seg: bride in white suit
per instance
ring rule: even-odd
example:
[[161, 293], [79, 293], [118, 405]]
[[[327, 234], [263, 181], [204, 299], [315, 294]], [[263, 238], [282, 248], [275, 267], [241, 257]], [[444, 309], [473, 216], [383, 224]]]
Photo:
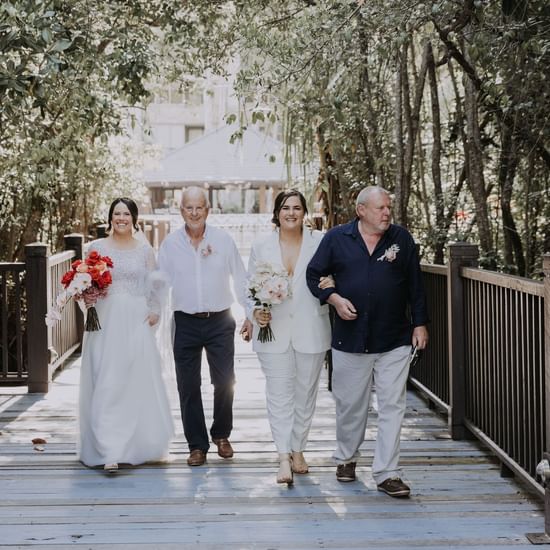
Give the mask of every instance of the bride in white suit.
[[[249, 317], [253, 322], [253, 348], [257, 353], [266, 381], [266, 399], [268, 416], [273, 437], [279, 456], [278, 483], [293, 483], [293, 473], [308, 473], [308, 466], [303, 455], [315, 407], [320, 374], [326, 351], [330, 348], [330, 329], [328, 305], [323, 305], [308, 291], [305, 275], [306, 269], [322, 238], [320, 231], [312, 231], [303, 224], [307, 209], [304, 196], [294, 189], [281, 193], [276, 197], [272, 222], [277, 226], [273, 233], [255, 242], [252, 247], [248, 267], [249, 275], [254, 275], [256, 262], [269, 262], [275, 266], [284, 267], [291, 277], [291, 296], [280, 304], [273, 306], [270, 312], [250, 307]], [[259, 328], [270, 323], [275, 339], [270, 342], [260, 342], [257, 338]], [[330, 278], [323, 278], [320, 286], [325, 287], [334, 284]]]

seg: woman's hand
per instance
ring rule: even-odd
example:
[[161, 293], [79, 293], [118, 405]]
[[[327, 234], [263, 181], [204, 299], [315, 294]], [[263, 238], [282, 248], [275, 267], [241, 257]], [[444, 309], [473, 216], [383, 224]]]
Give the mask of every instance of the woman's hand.
[[269, 310], [263, 309], [256, 309], [253, 313], [254, 318], [260, 327], [264, 327], [268, 325], [271, 320], [271, 313]]
[[327, 276], [323, 277], [321, 277], [318, 286], [320, 289], [335, 288], [335, 281], [331, 274]]
[[149, 313], [146, 320], [151, 327], [156, 325], [159, 321], [160, 317], [158, 314], [154, 313]]

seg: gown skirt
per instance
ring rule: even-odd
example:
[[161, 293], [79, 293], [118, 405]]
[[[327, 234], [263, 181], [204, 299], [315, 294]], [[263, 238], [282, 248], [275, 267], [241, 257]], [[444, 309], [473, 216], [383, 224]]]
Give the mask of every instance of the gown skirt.
[[156, 344], [155, 331], [146, 321], [148, 309], [145, 297], [121, 293], [114, 293], [97, 301], [96, 308], [101, 326], [99, 331], [85, 332], [81, 367], [78, 452], [79, 458], [87, 467], [115, 463], [141, 464], [146, 462], [167, 460], [170, 442], [174, 432], [174, 426], [164, 380], [162, 375], [160, 355]]

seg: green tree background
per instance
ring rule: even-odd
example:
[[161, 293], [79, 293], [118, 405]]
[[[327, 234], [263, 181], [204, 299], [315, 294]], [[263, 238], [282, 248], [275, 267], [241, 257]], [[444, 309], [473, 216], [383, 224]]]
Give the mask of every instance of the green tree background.
[[255, 122], [282, 124], [288, 158], [319, 164], [318, 178], [305, 186], [309, 196], [321, 201], [328, 227], [349, 219], [357, 191], [366, 184], [380, 184], [395, 193], [395, 220], [409, 227], [421, 244], [424, 260], [443, 263], [447, 243], [458, 239], [479, 243], [484, 266], [528, 276], [540, 276], [542, 252], [550, 250], [549, 151], [550, 11], [546, 2], [534, 0], [441, 1], [366, 0], [148, 1], [104, 2], [92, 8], [84, 1], [45, 2], [35, 1], [4, 2], [0, 8], [0, 101], [0, 258], [18, 258], [25, 243], [41, 237], [55, 245], [62, 234], [75, 230], [86, 232], [108, 196], [138, 192], [129, 167], [134, 164], [131, 150], [113, 154], [109, 138], [122, 131], [126, 105], [146, 106], [149, 83], [157, 79], [185, 83], [185, 77], [210, 71], [222, 75], [229, 59], [237, 57], [241, 66], [235, 86], [247, 110], [231, 118], [241, 120], [241, 132]]

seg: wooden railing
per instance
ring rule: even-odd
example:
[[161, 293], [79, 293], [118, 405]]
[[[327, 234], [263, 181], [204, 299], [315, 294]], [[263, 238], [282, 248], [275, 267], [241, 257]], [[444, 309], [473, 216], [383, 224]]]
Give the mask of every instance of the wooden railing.
[[429, 316], [431, 320], [429, 328], [429, 345], [423, 353], [421, 362], [411, 372], [410, 382], [422, 391], [425, 395], [429, 396], [429, 402], [448, 412], [449, 406], [448, 334], [447, 281], [447, 266], [422, 264], [426, 291]]
[[0, 264], [1, 289], [0, 304], [2, 359], [0, 371], [0, 382], [9, 383], [27, 383], [29, 392], [47, 392], [54, 372], [80, 345], [82, 337], [83, 317], [78, 307], [71, 300], [64, 308], [61, 321], [53, 327], [46, 327], [45, 316], [61, 289], [59, 284], [62, 274], [69, 269], [71, 262], [76, 258], [82, 258], [83, 240], [82, 235], [69, 235], [65, 237], [65, 251], [51, 256], [49, 247], [41, 243], [28, 244], [25, 248], [25, 262]]
[[24, 324], [25, 313], [24, 308], [25, 262], [0, 262], [0, 354], [1, 359], [0, 378], [0, 383], [19, 384], [26, 383], [27, 375], [24, 348], [25, 339], [24, 330]]
[[477, 269], [478, 248], [465, 243], [450, 246], [449, 261], [446, 266], [423, 266], [431, 318], [430, 331], [430, 344], [422, 360], [411, 374], [411, 383], [423, 392], [431, 402], [447, 413], [452, 438], [459, 439], [475, 435], [501, 459], [503, 475], [516, 474], [540, 495], [544, 494], [543, 484], [537, 476], [537, 465], [542, 459], [550, 444], [547, 400], [550, 394], [550, 358], [550, 254], [544, 257], [545, 283]]

